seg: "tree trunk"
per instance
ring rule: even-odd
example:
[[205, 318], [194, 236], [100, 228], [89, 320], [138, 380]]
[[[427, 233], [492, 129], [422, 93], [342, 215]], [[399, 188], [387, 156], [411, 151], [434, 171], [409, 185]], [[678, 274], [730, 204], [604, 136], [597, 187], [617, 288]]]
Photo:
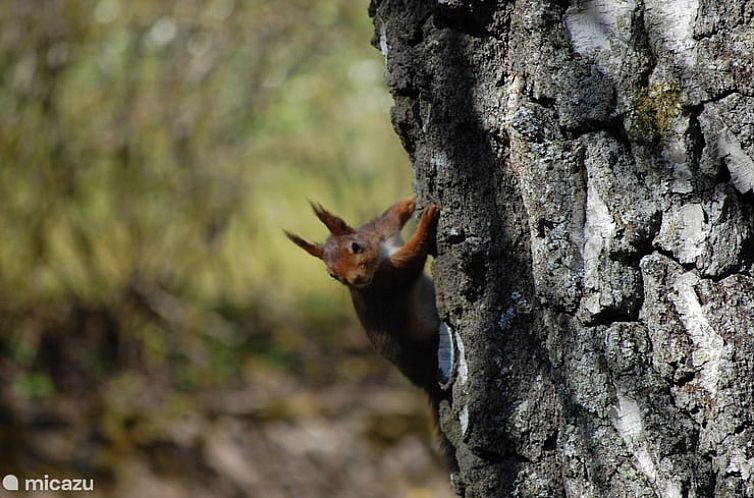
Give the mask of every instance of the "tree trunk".
[[375, 44], [385, 55], [387, 80], [394, 98], [393, 123], [413, 161], [419, 199], [438, 201], [442, 208], [434, 273], [439, 311], [455, 346], [451, 403], [441, 406], [441, 427], [456, 450], [460, 468], [453, 478], [460, 496], [470, 497], [754, 497], [754, 54], [754, 1], [734, 0], [460, 1], [373, 0], [370, 10], [376, 26]]

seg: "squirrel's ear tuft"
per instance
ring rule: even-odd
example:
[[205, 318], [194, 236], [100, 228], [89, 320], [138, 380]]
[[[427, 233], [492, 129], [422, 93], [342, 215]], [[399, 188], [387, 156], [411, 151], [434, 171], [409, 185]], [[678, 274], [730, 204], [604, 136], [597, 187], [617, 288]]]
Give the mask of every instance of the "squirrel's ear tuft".
[[318, 244], [313, 244], [290, 232], [284, 230], [285, 235], [295, 244], [300, 247], [313, 256], [322, 259], [323, 255], [323, 247]]
[[318, 218], [328, 229], [332, 235], [342, 235], [354, 233], [356, 231], [351, 227], [342, 219], [324, 209], [321, 204], [310, 203], [315, 214]]

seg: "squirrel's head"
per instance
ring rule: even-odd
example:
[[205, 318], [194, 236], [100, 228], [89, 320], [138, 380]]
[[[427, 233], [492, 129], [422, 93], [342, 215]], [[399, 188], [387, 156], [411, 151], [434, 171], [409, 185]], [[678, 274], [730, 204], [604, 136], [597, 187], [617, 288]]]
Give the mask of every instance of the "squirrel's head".
[[348, 225], [344, 220], [326, 211], [321, 205], [311, 204], [316, 216], [330, 230], [330, 235], [323, 244], [313, 244], [290, 232], [284, 232], [290, 240], [310, 254], [323, 260], [331, 277], [352, 288], [363, 288], [371, 283], [381, 259], [380, 248], [380, 240], [376, 240], [374, 235], [364, 231], [357, 230]]

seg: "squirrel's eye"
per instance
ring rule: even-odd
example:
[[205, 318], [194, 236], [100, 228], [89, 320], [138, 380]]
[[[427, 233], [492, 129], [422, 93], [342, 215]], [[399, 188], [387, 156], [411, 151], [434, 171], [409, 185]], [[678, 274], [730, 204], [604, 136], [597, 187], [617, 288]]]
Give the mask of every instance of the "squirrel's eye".
[[329, 276], [332, 278], [337, 280], [337, 276], [332, 272], [328, 272]]
[[358, 254], [358, 253], [362, 252], [362, 246], [355, 242], [352, 242], [351, 245], [351, 249], [354, 254]]

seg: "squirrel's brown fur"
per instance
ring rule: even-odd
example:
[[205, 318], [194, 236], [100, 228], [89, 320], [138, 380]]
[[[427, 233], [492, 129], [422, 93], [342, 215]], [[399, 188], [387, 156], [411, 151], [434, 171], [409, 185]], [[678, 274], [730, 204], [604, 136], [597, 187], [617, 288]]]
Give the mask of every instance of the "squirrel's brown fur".
[[[326, 226], [331, 234], [323, 244], [314, 244], [286, 231], [289, 239], [312, 255], [323, 260], [330, 275], [348, 287], [356, 313], [368, 337], [378, 352], [398, 367], [407, 378], [427, 392], [432, 406], [435, 423], [440, 401], [448, 396], [440, 389], [437, 379], [437, 354], [439, 321], [436, 308], [433, 283], [423, 272], [426, 258], [434, 249], [439, 208], [434, 204], [429, 205], [422, 214], [416, 231], [406, 243], [402, 244], [400, 231], [413, 214], [415, 207], [413, 197], [408, 197], [392, 206], [370, 222], [355, 229], [319, 205], [313, 205], [314, 213]], [[456, 464], [452, 449], [444, 438], [441, 442], [449, 467], [455, 470]]]

